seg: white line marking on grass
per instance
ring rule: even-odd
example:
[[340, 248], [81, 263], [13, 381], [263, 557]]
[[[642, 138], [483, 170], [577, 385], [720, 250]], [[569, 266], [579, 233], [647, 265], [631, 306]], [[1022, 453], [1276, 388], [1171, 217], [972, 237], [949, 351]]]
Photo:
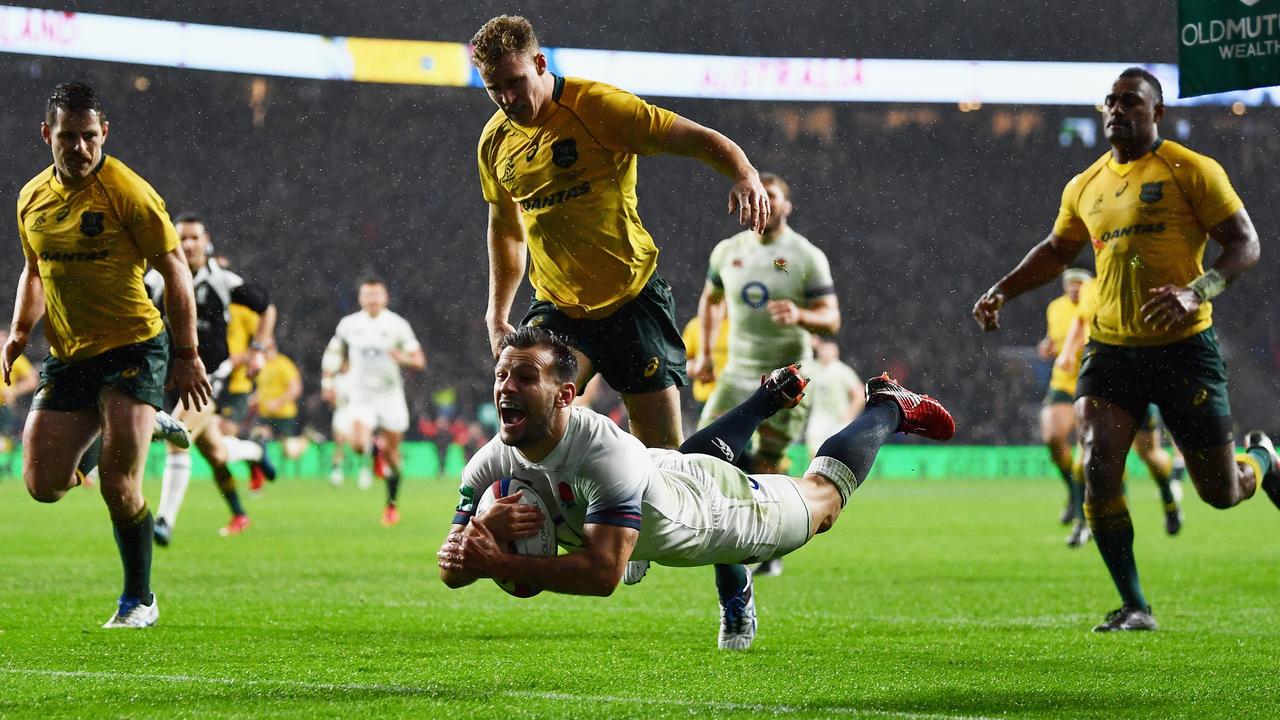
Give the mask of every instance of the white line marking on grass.
[[[649, 706], [669, 706], [714, 711], [745, 712], [749, 711], [781, 715], [806, 713], [822, 715], [837, 715], [864, 716], [902, 720], [998, 720], [987, 716], [866, 709], [843, 706], [819, 706], [810, 707], [778, 704], [746, 703], [578, 694], [522, 690], [498, 690], [486, 692], [491, 697]], [[437, 699], [451, 699], [451, 693], [440, 688], [393, 684], [336, 683], [182, 675], [127, 673], [103, 671], [69, 671], [5, 667], [0, 669], [0, 674], [87, 679], [110, 681], [146, 681], [183, 684], [230, 686], [299, 688], [308, 690], [374, 692], [392, 695], [421, 696]]]

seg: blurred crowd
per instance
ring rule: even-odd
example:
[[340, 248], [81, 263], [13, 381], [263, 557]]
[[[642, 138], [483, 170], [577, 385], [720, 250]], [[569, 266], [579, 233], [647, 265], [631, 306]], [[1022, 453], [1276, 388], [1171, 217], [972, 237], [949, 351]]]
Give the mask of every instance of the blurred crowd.
[[[112, 133], [106, 148], [148, 179], [166, 199], [171, 213], [194, 210], [206, 217], [215, 247], [243, 277], [267, 285], [280, 312], [279, 347], [304, 373], [303, 420], [323, 432], [329, 425], [318, 384], [320, 355], [339, 318], [355, 310], [357, 282], [377, 275], [390, 287], [392, 309], [409, 319], [427, 351], [428, 367], [407, 383], [417, 436], [470, 443], [487, 436], [491, 360], [483, 320], [487, 290], [486, 216], [477, 178], [475, 144], [494, 107], [481, 90], [290, 80], [0, 55], [7, 104], [0, 116], [0, 197], [11, 198], [50, 158], [37, 133], [45, 96], [58, 81], [79, 76], [94, 84], [105, 99]], [[973, 300], [1050, 230], [1064, 183], [1107, 149], [1061, 130], [1077, 120], [1096, 121], [1091, 108], [983, 107], [966, 113], [952, 106], [781, 104], [654, 99], [660, 104], [720, 130], [741, 144], [758, 168], [783, 175], [794, 191], [793, 227], [824, 249], [831, 261], [845, 323], [839, 337], [846, 361], [866, 377], [888, 369], [908, 384], [945, 400], [957, 418], [959, 443], [1032, 443], [1044, 372], [1029, 352], [1044, 332], [1044, 307], [1056, 294], [1056, 284], [1010, 304], [1000, 333], [984, 336], [968, 316]], [[1280, 152], [1279, 119], [1271, 107], [1236, 115], [1224, 108], [1170, 109], [1165, 133], [1223, 162], [1263, 237], [1264, 263], [1218, 301], [1216, 319], [1231, 368], [1237, 420], [1274, 429], [1280, 367], [1280, 318], [1270, 296], [1280, 277], [1273, 250], [1280, 209], [1268, 161]], [[640, 161], [640, 214], [662, 251], [658, 270], [674, 287], [681, 323], [694, 315], [711, 247], [739, 229], [724, 209], [729, 182], [691, 160], [662, 157]], [[22, 262], [10, 213], [0, 223], [11, 244], [0, 255], [0, 274], [14, 282]], [[895, 7], [928, 16], [925, 2], [895, 3]], [[529, 298], [526, 284], [512, 314], [515, 322]], [[725, 52], [751, 52], [726, 40]]]

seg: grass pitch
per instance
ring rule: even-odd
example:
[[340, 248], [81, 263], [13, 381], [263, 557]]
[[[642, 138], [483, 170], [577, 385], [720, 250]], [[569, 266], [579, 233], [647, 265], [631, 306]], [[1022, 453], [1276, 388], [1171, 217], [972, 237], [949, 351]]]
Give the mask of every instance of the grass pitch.
[[[95, 492], [76, 491], [55, 506], [38, 506], [15, 479], [0, 481], [0, 578], [0, 717], [173, 718], [339, 717], [562, 718], [628, 717], [1067, 718], [1276, 718], [1280, 710], [1280, 515], [1263, 499], [1224, 514], [1189, 498], [1183, 535], [1165, 538], [1153, 486], [1139, 480], [1130, 486], [1140, 567], [1161, 631], [1097, 636], [1088, 629], [1118, 603], [1095, 548], [1069, 551], [1055, 522], [1063, 494], [1058, 483], [1047, 480], [870, 483], [858, 491], [837, 528], [786, 559], [784, 576], [757, 580], [761, 628], [754, 650], [733, 655], [715, 650], [717, 607], [710, 569], [655, 568], [642, 583], [602, 600], [545, 594], [529, 600], [512, 599], [487, 582], [450, 592], [435, 577], [433, 557], [451, 516], [455, 489], [448, 481], [407, 481], [402, 498], [403, 525], [389, 530], [378, 525], [381, 492], [285, 479], [248, 503], [255, 526], [241, 538], [218, 537], [226, 513], [210, 482], [193, 482], [171, 549], [156, 548], [154, 579], [162, 619], [147, 631], [98, 630], [112, 612], [120, 571], [104, 508]], [[148, 483], [147, 493], [154, 507], [160, 484]]]

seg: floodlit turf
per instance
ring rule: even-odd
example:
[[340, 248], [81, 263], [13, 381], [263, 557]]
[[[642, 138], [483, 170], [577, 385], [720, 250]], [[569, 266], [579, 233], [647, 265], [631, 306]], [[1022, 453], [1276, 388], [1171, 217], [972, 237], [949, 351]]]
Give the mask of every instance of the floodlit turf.
[[[255, 523], [248, 535], [224, 540], [215, 531], [227, 518], [210, 482], [193, 483], [171, 549], [156, 549], [154, 584], [161, 607], [160, 626], [147, 631], [101, 630], [119, 590], [119, 568], [104, 509], [95, 492], [76, 491], [56, 506], [38, 506], [13, 479], [0, 481], [0, 578], [0, 717], [162, 718], [339, 717], [561, 718], [721, 716], [916, 718], [1029, 717], [1064, 718], [1280, 717], [1280, 514], [1263, 499], [1224, 514], [1191, 499], [1182, 537], [1165, 538], [1152, 486], [1138, 481], [1131, 490], [1143, 579], [1163, 630], [1153, 633], [1095, 636], [1088, 629], [1118, 603], [1094, 547], [1070, 552], [1056, 523], [1062, 492], [1050, 479], [971, 482], [879, 482], [861, 488], [836, 529], [787, 559], [784, 576], [757, 581], [762, 626], [754, 650], [730, 655], [714, 649], [717, 614], [710, 569], [654, 569], [642, 584], [603, 600], [545, 595], [526, 601], [509, 598], [488, 582], [450, 592], [435, 579], [433, 556], [451, 515], [454, 494], [446, 481], [408, 481], [403, 492], [403, 525], [389, 530], [379, 526], [380, 492], [285, 479], [248, 504]], [[149, 482], [147, 494], [154, 505], [160, 486]]]

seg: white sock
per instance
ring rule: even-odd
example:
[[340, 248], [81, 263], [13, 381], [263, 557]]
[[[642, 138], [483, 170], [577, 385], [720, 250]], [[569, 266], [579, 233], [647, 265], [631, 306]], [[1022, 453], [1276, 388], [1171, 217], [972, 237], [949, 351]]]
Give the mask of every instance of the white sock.
[[172, 529], [175, 525], [178, 512], [182, 504], [190, 481], [191, 469], [191, 460], [190, 453], [167, 453], [163, 479], [162, 492], [157, 514], [157, 521], [162, 520]]
[[229, 436], [224, 436], [223, 443], [226, 450], [228, 463], [238, 461], [258, 462], [262, 460], [263, 450], [262, 446], [251, 441]]

